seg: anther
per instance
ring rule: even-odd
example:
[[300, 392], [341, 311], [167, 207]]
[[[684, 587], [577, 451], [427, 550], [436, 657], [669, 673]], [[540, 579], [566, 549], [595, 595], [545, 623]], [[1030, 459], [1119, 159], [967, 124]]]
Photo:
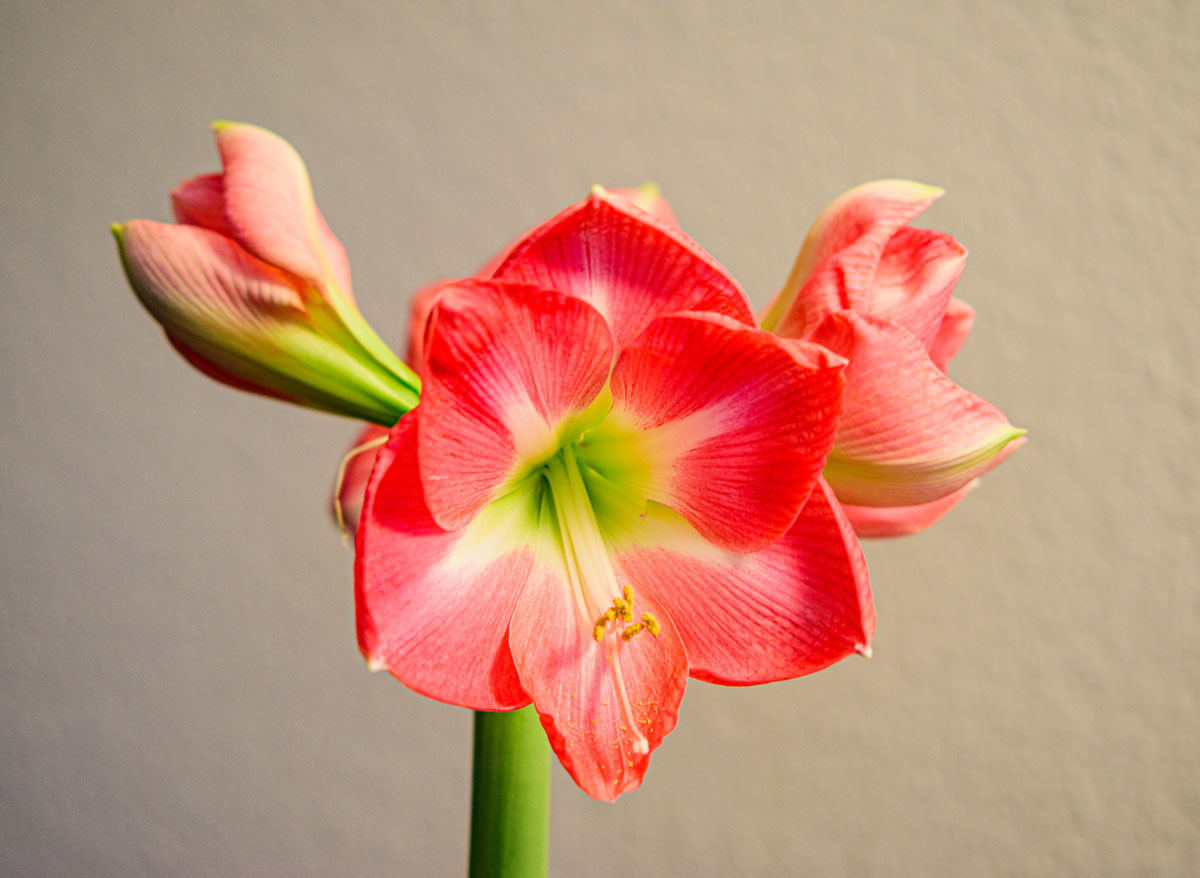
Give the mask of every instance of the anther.
[[644, 627], [643, 623], [640, 622], [629, 625], [621, 632], [621, 639], [627, 642], [633, 639], [633, 637], [642, 631]]
[[652, 636], [657, 637], [661, 630], [661, 624], [654, 615], [648, 612], [644, 612], [641, 617], [646, 628]]

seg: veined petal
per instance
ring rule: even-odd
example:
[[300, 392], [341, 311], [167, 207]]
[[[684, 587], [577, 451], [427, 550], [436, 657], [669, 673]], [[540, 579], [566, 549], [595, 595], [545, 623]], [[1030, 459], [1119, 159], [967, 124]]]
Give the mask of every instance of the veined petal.
[[952, 293], [965, 265], [967, 252], [952, 236], [938, 231], [905, 227], [894, 233], [884, 250], [870, 292], [868, 314], [901, 326], [917, 337], [928, 347], [942, 324]]
[[397, 423], [379, 456], [367, 490], [361, 525], [358, 530], [355, 572], [359, 646], [371, 669], [386, 669], [413, 690], [441, 701], [479, 710], [511, 710], [530, 702], [515, 672], [506, 633], [510, 618], [532, 569], [537, 526], [537, 505], [532, 491], [516, 492], [488, 508], [468, 528], [448, 532], [436, 524], [425, 502], [417, 466], [420, 411]]
[[809, 359], [803, 362], [783, 340], [718, 315], [683, 313], [657, 319], [622, 352], [612, 373], [613, 412], [588, 438], [579, 454], [609, 479], [626, 484], [632, 492], [670, 507], [687, 519], [705, 537], [732, 551], [752, 551], [771, 543], [787, 531], [812, 489], [834, 440], [840, 403], [843, 361], [812, 345], [794, 343]]
[[340, 485], [335, 482], [335, 491], [331, 501], [335, 519], [339, 518], [349, 534], [355, 534], [361, 515], [366, 490], [380, 447], [377, 443], [389, 434], [389, 429], [377, 424], [368, 424], [360, 430], [347, 450], [347, 456], [339, 467]]
[[426, 335], [420, 465], [427, 503], [435, 520], [448, 529], [462, 526], [527, 467], [537, 464], [560, 446], [561, 433], [572, 416], [582, 413], [602, 391], [612, 359], [612, 338], [602, 316], [586, 303], [556, 291], [490, 281], [466, 280], [438, 294]]
[[975, 311], [971, 306], [955, 298], [951, 298], [940, 326], [934, 337], [927, 345], [929, 356], [938, 368], [945, 372], [949, 362], [958, 351], [966, 340], [974, 321]]
[[410, 311], [409, 334], [406, 362], [419, 376], [422, 372], [425, 355], [425, 338], [431, 313], [438, 298], [443, 291], [458, 286], [460, 282], [455, 279], [439, 281], [422, 287], [414, 295]]
[[218, 121], [214, 126], [224, 169], [225, 214], [234, 238], [249, 251], [265, 261], [322, 287], [323, 278], [333, 278], [338, 288], [338, 293], [348, 301], [352, 301], [349, 264], [343, 247], [330, 230], [315, 203], [310, 180], [302, 159], [291, 145], [276, 134], [254, 125]]
[[171, 342], [194, 364], [211, 376], [243, 389], [266, 390], [269, 394], [331, 412], [391, 424], [415, 403], [415, 395], [386, 374], [357, 361], [311, 326], [294, 278], [253, 257], [231, 240], [207, 229], [135, 220], [114, 228], [127, 277], [141, 302], [166, 331]]
[[944, 193], [942, 189], [904, 180], [884, 180], [861, 185], [846, 192], [825, 209], [810, 229], [785, 284], [763, 317], [762, 327], [787, 337], [802, 337], [813, 328], [824, 314], [843, 309], [867, 310], [871, 288], [882, 254], [893, 235]]
[[744, 292], [729, 273], [680, 230], [596, 186], [590, 196], [535, 229], [514, 246], [494, 272], [494, 278], [558, 289], [588, 302], [606, 317], [619, 350], [658, 316], [688, 310], [722, 313], [753, 327], [756, 321]]
[[223, 174], [205, 174], [183, 181], [171, 192], [170, 197], [173, 213], [178, 223], [205, 228], [228, 237], [233, 237], [233, 232], [225, 215]]
[[823, 473], [843, 503], [868, 506], [909, 506], [927, 503], [951, 494], [991, 468], [1016, 447], [1024, 431], [1013, 427], [995, 406], [958, 386], [936, 367], [917, 338], [899, 326], [846, 311], [828, 315], [809, 338], [847, 358], [845, 403], [839, 433]]
[[854, 652], [867, 652], [874, 632], [875, 616], [865, 560], [855, 535], [823, 478], [786, 536], [754, 554], [733, 554], [710, 544], [676, 513], [652, 503], [644, 520], [617, 537], [616, 559], [620, 574], [640, 591], [667, 606], [685, 645], [693, 677], [727, 685], [757, 684], [815, 672]]
[[512, 616], [508, 639], [523, 687], [530, 693], [556, 755], [578, 785], [593, 798], [610, 801], [640, 785], [652, 752], [675, 725], [687, 678], [687, 657], [676, 630], [661, 605], [639, 598], [638, 609], [653, 613], [661, 626], [657, 637], [645, 632], [627, 642], [611, 635], [601, 644], [592, 638], [591, 621], [580, 620], [561, 555], [556, 559], [544, 552], [542, 564], [533, 572]]
[[919, 532], [937, 522], [979, 484], [979, 480], [974, 480], [951, 494], [929, 503], [914, 506], [886, 507], [857, 506], [843, 505], [842, 509], [859, 538], [886, 538], [910, 535]]

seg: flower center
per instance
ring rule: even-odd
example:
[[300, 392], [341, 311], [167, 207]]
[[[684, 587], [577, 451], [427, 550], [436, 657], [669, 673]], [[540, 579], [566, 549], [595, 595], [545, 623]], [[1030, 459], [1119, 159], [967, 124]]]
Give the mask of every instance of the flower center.
[[605, 657], [612, 673], [615, 691], [627, 727], [633, 732], [635, 752], [648, 753], [648, 742], [639, 731], [623, 676], [619, 650], [644, 630], [657, 637], [662, 626], [651, 612], [642, 612], [640, 621], [635, 621], [634, 605], [635, 597], [632, 585], [618, 587], [609, 552], [602, 536], [586, 481], [581, 471], [574, 443], [568, 443], [545, 463], [544, 474], [553, 500], [567, 573], [577, 612], [581, 631], [590, 631], [592, 640], [605, 649]]

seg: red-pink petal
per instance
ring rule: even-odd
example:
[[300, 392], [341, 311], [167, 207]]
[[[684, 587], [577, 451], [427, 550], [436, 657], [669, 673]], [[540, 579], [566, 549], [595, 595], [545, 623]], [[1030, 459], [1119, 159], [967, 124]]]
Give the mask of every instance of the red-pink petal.
[[381, 449], [368, 488], [357, 539], [356, 566], [356, 605], [359, 646], [372, 668], [386, 669], [413, 690], [438, 700], [478, 710], [510, 710], [530, 701], [520, 684], [507, 643], [507, 626], [533, 564], [532, 549], [495, 532], [493, 546], [467, 530], [445, 531], [437, 525], [426, 506], [417, 467], [419, 407], [393, 429], [388, 443]]
[[170, 194], [172, 209], [177, 222], [209, 229], [227, 237], [234, 237], [225, 215], [224, 204], [224, 186], [222, 174], [205, 174], [181, 182]]
[[588, 199], [566, 209], [518, 242], [495, 271], [493, 277], [560, 290], [589, 302], [607, 318], [619, 349], [658, 316], [685, 310], [710, 311], [730, 316], [750, 326], [756, 321], [744, 292], [730, 274], [681, 231], [597, 187]]
[[651, 599], [637, 596], [637, 612], [653, 612], [662, 626], [657, 638], [644, 631], [626, 643], [611, 634], [602, 644], [592, 640], [591, 621], [579, 619], [565, 573], [546, 565], [533, 573], [512, 617], [508, 638], [521, 681], [533, 700], [554, 751], [577, 784], [593, 798], [610, 801], [640, 786], [651, 753], [674, 727], [687, 680], [687, 657], [678, 635], [664, 610]]
[[884, 250], [871, 288], [868, 309], [868, 314], [902, 326], [928, 346], [941, 326], [953, 291], [965, 265], [967, 252], [952, 236], [938, 231], [905, 227], [895, 233]]
[[802, 337], [812, 330], [824, 314], [843, 309], [866, 311], [870, 301], [870, 292], [881, 257], [889, 241], [898, 230], [929, 207], [944, 191], [940, 189], [904, 180], [884, 180], [861, 185], [843, 194], [825, 209], [810, 229], [786, 282], [763, 318], [763, 327], [786, 337]]
[[631, 528], [616, 550], [619, 575], [632, 584], [638, 595], [647, 594], [668, 608], [686, 648], [692, 677], [732, 685], [757, 684], [815, 672], [854, 652], [868, 650], [874, 632], [875, 616], [865, 560], [855, 535], [827, 485], [822, 479], [788, 533], [779, 540], [754, 554], [734, 554], [713, 547], [679, 517], [662, 507], [652, 506], [640, 529]]
[[[812, 345], [788, 344], [763, 331], [746, 327], [720, 315], [684, 313], [657, 319], [622, 352], [612, 373], [613, 416], [619, 421], [628, 419], [640, 433], [636, 442], [652, 473], [646, 496], [679, 512], [706, 538], [734, 551], [752, 551], [771, 543], [787, 531], [814, 486], [834, 439], [842, 389], [841, 360]], [[802, 363], [791, 347], [802, 348], [810, 360]]]
[[928, 503], [954, 492], [996, 465], [1024, 432], [1013, 427], [996, 407], [955, 384], [931, 361], [917, 337], [893, 324], [845, 311], [827, 316], [810, 338], [847, 358], [845, 402], [837, 438], [824, 472], [842, 502], [862, 506], [909, 506]]
[[490, 281], [466, 280], [439, 293], [426, 336], [420, 464], [427, 502], [435, 520], [448, 529], [463, 526], [523, 467], [536, 464], [560, 445], [559, 433], [568, 417], [586, 409], [604, 386], [612, 359], [612, 338], [602, 316], [586, 303], [556, 291]]
[[320, 286], [327, 287], [322, 280], [329, 277], [336, 281], [341, 296], [351, 301], [350, 268], [344, 249], [329, 228], [315, 203], [307, 170], [295, 149], [281, 137], [258, 126], [235, 123], [218, 123], [214, 126], [224, 169], [225, 214], [234, 237], [243, 247], [273, 265]]
[[975, 311], [971, 306], [955, 298], [951, 298], [938, 331], [927, 347], [930, 358], [942, 371], [946, 370], [948, 364], [966, 340], [974, 321]]
[[422, 287], [414, 295], [410, 311], [409, 334], [406, 362], [419, 376], [422, 372], [425, 353], [425, 337], [428, 327], [429, 318], [437, 299], [444, 290], [458, 285], [458, 280], [443, 280]]
[[843, 510], [859, 538], [885, 538], [911, 535], [931, 526], [945, 515], [979, 484], [979, 480], [974, 480], [951, 494], [929, 503], [914, 506], [880, 507], [843, 505]]
[[380, 447], [374, 444], [389, 433], [388, 429], [379, 425], [368, 424], [357, 433], [347, 452], [347, 457], [339, 464], [340, 490], [335, 481], [335, 493], [332, 500], [336, 520], [339, 508], [341, 520], [348, 533], [352, 535], [356, 532], [365, 498], [365, 493]]

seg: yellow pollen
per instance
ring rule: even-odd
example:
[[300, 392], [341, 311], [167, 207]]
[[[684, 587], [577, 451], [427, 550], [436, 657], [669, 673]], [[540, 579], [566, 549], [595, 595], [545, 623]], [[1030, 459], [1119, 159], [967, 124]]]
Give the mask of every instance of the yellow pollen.
[[592, 635], [594, 640], [599, 643], [603, 640], [605, 632], [605, 625], [603, 622], [599, 622], [594, 626]]
[[647, 629], [652, 636], [657, 637], [661, 630], [661, 624], [654, 615], [645, 611], [642, 615], [642, 619]]
[[622, 631], [621, 636], [622, 640], [628, 642], [635, 636], [642, 631], [645, 626], [640, 622], [629, 625]]
[[629, 584], [624, 585], [622, 594], [625, 601], [632, 606], [634, 602], [634, 593], [631, 585]]

